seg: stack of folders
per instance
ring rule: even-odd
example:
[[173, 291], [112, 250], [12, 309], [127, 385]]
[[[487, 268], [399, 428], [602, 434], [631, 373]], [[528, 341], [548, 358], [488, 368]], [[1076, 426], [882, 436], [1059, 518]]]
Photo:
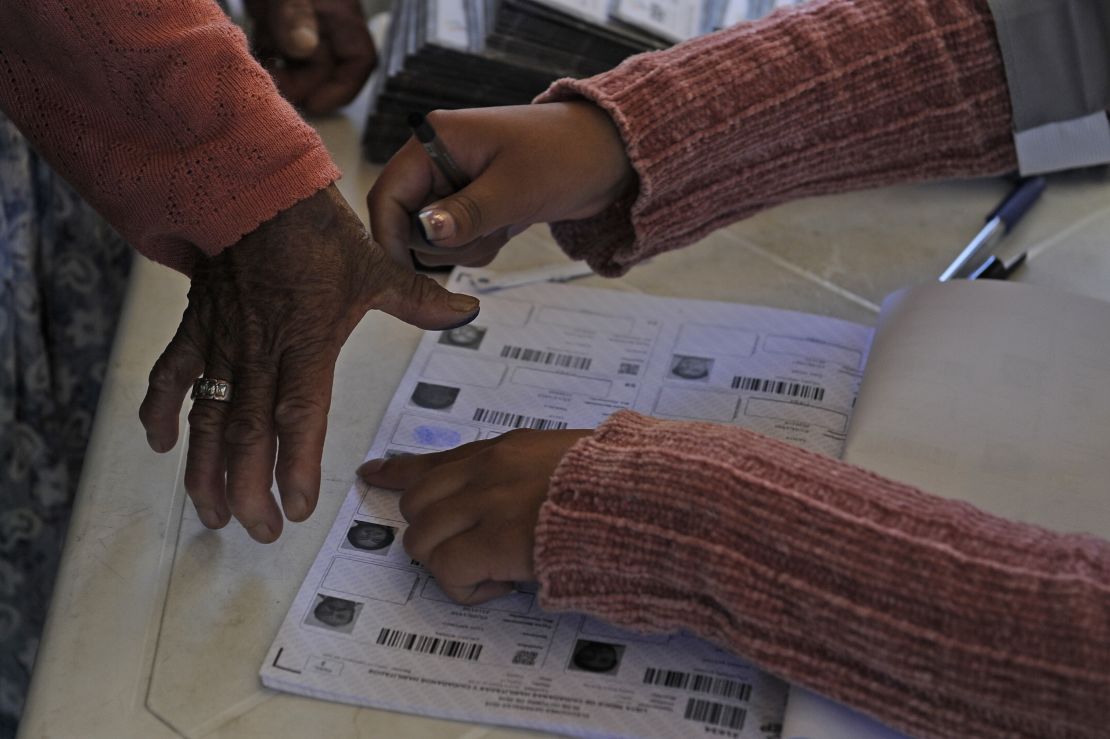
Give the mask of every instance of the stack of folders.
[[393, 0], [391, 24], [380, 73], [375, 77], [371, 110], [364, 137], [364, 150], [369, 161], [384, 162], [409, 138], [408, 114], [439, 109], [526, 104], [560, 77], [585, 77], [610, 69], [630, 55], [657, 49], [742, 21], [758, 18], [781, 6], [795, 4], [795, 0]]

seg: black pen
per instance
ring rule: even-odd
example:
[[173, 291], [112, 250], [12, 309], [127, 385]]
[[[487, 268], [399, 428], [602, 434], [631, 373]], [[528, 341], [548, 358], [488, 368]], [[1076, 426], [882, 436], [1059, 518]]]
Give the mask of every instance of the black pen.
[[[469, 185], [471, 181], [462, 171], [438, 138], [434, 129], [425, 116], [419, 113], [411, 113], [408, 117], [409, 126], [431, 160], [456, 193]], [[426, 210], [417, 214], [417, 222], [425, 242], [435, 249], [441, 248], [434, 245], [428, 235], [430, 231], [435, 231], [440, 224], [434, 223], [435, 215], [428, 215]]]
[[462, 190], [471, 183], [439, 140], [433, 127], [421, 113], [411, 113], [408, 117], [408, 124], [429, 157], [455, 191]]
[[[985, 265], [979, 265], [977, 261], [984, 253], [990, 258], [993, 248], [1002, 237], [1009, 233], [1040, 196], [1045, 187], [1045, 178], [1039, 176], [1020, 181], [997, 207], [988, 215], [986, 224], [944, 272], [940, 275], [939, 280], [943, 282], [951, 279], [966, 277]], [[997, 270], [1005, 266], [993, 268]]]
[[[470, 180], [462, 171], [438, 138], [434, 129], [422, 113], [410, 113], [407, 120], [410, 127], [423, 149], [454, 191], [462, 190], [470, 184]], [[438, 226], [435, 220], [438, 216], [422, 210], [413, 216], [412, 222], [421, 235], [424, 244], [418, 245], [418, 249], [410, 250], [414, 264], [417, 268], [432, 271], [451, 271], [452, 265], [445, 265], [434, 267], [423, 264], [416, 256], [417, 250], [429, 253], [444, 252], [452, 250], [434, 245], [428, 235], [430, 231], [434, 232]]]
[[996, 255], [992, 255], [979, 267], [968, 276], [968, 280], [983, 279], [995, 279], [1002, 280], [1006, 279], [1019, 267], [1026, 261], [1026, 253], [1022, 253], [1008, 261]]

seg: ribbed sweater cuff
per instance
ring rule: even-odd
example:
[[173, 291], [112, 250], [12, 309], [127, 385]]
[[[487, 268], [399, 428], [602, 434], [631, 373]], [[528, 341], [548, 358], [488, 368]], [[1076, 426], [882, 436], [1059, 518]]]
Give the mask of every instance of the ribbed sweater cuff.
[[612, 71], [584, 80], [559, 80], [537, 102], [586, 98], [608, 112], [620, 132], [640, 184], [638, 197], [589, 220], [553, 224], [553, 234], [568, 253], [585, 258], [602, 274], [618, 274], [652, 254], [689, 244], [717, 228], [789, 199], [908, 181], [1001, 173], [1015, 168], [1007, 89], [987, 0], [820, 0], [661, 51], [631, 57]]
[[941, 499], [843, 463], [741, 429], [698, 423], [663, 422], [620, 411], [564, 457], [554, 476], [536, 528], [535, 563], [545, 609], [585, 611], [629, 628], [650, 631], [689, 629], [790, 680], [847, 703], [915, 735], [948, 735], [958, 725], [966, 736], [1059, 729], [1061, 721], [1085, 730], [1110, 718], [1102, 700], [1110, 686], [1110, 546], [1091, 537], [1060, 534], [990, 516], [969, 505]]

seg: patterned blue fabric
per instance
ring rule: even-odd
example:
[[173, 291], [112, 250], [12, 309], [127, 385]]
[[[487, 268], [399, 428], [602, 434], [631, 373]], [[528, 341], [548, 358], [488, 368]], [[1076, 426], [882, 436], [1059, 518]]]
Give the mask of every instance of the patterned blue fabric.
[[131, 249], [87, 204], [30, 149], [13, 125], [0, 113], [0, 737], [14, 736], [46, 611], [130, 265]]

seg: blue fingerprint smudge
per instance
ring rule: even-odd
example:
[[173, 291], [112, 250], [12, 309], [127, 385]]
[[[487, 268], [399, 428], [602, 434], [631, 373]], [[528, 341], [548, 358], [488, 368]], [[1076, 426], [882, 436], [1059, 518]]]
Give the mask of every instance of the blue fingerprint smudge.
[[423, 425], [416, 427], [413, 431], [413, 436], [420, 445], [439, 447], [452, 447], [461, 443], [461, 436], [459, 432], [449, 428]]

